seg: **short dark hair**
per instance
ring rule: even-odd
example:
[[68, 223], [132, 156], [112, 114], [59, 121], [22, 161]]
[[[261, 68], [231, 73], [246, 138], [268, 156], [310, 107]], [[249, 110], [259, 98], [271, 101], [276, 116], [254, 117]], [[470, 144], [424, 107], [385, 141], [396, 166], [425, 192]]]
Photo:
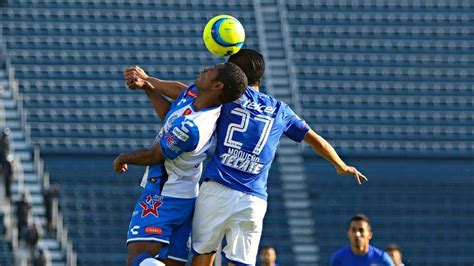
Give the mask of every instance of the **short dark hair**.
[[265, 63], [263, 55], [254, 50], [248, 49], [241, 49], [236, 53], [229, 57], [228, 61], [237, 65], [242, 69], [247, 77], [249, 85], [259, 85], [263, 76], [265, 69]]
[[397, 245], [399, 244], [391, 243], [393, 244], [389, 244], [386, 249], [387, 252], [392, 251], [399, 251], [401, 254], [400, 247]]
[[267, 245], [269, 246], [265, 246], [260, 250], [263, 251], [271, 249], [275, 250], [276, 249], [272, 246], [271, 246]]
[[221, 104], [225, 104], [226, 103], [231, 102], [239, 98], [245, 91], [248, 85], [247, 77], [241, 68], [236, 65], [229, 62], [224, 64], [224, 67], [219, 69], [219, 72], [215, 80], [220, 81], [224, 84], [223, 90], [219, 97]]
[[350, 220], [347, 227], [349, 229], [352, 222], [355, 221], [365, 221], [368, 225], [370, 231], [371, 229], [371, 225], [369, 219], [366, 215], [362, 214], [357, 214], [353, 216]]

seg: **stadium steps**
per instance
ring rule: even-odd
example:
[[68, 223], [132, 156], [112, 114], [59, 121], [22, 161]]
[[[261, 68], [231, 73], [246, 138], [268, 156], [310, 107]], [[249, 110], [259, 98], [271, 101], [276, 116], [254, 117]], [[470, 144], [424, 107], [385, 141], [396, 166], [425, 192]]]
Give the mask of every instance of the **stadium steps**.
[[[297, 145], [284, 137], [277, 152], [277, 168], [280, 173], [281, 183], [280, 201], [284, 202], [285, 208], [281, 211], [286, 211], [291, 246], [295, 259], [294, 265], [317, 265], [319, 260], [319, 248], [316, 243], [314, 228], [313, 216], [311, 212], [309, 196], [305, 187], [300, 185], [305, 183], [305, 177], [301, 153]], [[262, 46], [262, 51], [266, 58], [266, 79], [264, 79], [264, 85], [267, 93], [297, 109], [295, 105], [298, 96], [296, 84], [292, 71], [291, 54], [288, 37], [284, 32], [287, 27], [283, 5], [285, 1], [275, 0], [258, 0], [256, 4], [256, 16], [261, 19], [261, 28], [259, 32]]]
[[[11, 129], [11, 145], [12, 153], [15, 157], [15, 171], [16, 179], [12, 186], [12, 202], [16, 202], [20, 199], [22, 192], [26, 194], [32, 205], [32, 212], [33, 222], [37, 223], [40, 227], [40, 232], [46, 232], [46, 222], [44, 202], [42, 194], [43, 192], [43, 185], [41, 175], [36, 168], [33, 153], [33, 148], [27, 138], [27, 133], [25, 133], [24, 120], [25, 116], [22, 112], [21, 98], [17, 94], [13, 92], [13, 88], [9, 85], [2, 95], [2, 100], [6, 115], [6, 126]], [[58, 240], [54, 238], [42, 234], [38, 246], [48, 251], [53, 266], [60, 266], [66, 265], [66, 258]]]
[[291, 93], [288, 64], [287, 52], [285, 45], [285, 37], [282, 33], [282, 25], [279, 21], [281, 17], [278, 6], [278, 0], [261, 0], [260, 3], [262, 20], [266, 46], [265, 54], [266, 56], [266, 76], [269, 83], [269, 93], [278, 99], [288, 103], [292, 103]]
[[295, 254], [297, 265], [316, 265], [319, 261], [319, 247], [316, 243], [313, 215], [311, 209], [310, 195], [305, 187], [306, 179], [303, 163], [303, 158], [299, 149], [298, 145], [291, 140], [285, 137], [281, 141], [277, 154], [278, 170], [280, 171], [282, 186], [282, 194], [285, 205], [288, 218], [288, 223], [290, 232], [293, 251]]

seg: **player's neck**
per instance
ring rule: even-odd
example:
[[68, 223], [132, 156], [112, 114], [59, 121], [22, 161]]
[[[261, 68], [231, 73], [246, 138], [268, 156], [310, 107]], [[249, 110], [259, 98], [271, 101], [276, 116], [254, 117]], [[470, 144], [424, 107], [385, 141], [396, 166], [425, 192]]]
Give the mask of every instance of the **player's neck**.
[[214, 107], [216, 107], [220, 105], [220, 103], [216, 98], [214, 95], [205, 95], [199, 94], [195, 101], [194, 101], [193, 105], [196, 111], [199, 111], [203, 109]]
[[364, 255], [368, 253], [369, 251], [369, 245], [365, 246], [352, 246], [351, 244], [351, 249], [354, 254], [359, 255]]
[[249, 85], [251, 88], [257, 91], [259, 91], [259, 85]]

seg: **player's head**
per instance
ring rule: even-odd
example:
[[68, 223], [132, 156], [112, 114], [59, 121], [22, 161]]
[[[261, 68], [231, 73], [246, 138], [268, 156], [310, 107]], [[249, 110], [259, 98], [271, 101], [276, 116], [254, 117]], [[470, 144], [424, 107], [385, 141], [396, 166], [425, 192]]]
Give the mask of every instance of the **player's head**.
[[357, 214], [351, 218], [349, 222], [347, 231], [347, 235], [351, 243], [351, 246], [356, 249], [360, 249], [362, 247], [368, 247], [370, 241], [373, 235], [368, 217], [363, 214]]
[[265, 247], [261, 249], [260, 255], [261, 263], [262, 266], [272, 266], [275, 264], [276, 258], [276, 253], [274, 248], [270, 246], [265, 246]]
[[8, 137], [9, 136], [11, 132], [9, 128], [4, 128], [2, 131], [2, 138]]
[[391, 258], [395, 265], [396, 266], [402, 265], [402, 255], [399, 246], [396, 244], [391, 244], [387, 246], [386, 251], [387, 253]]
[[249, 86], [259, 86], [265, 70], [265, 62], [263, 56], [255, 50], [247, 49], [241, 49], [236, 53], [229, 57], [228, 62], [231, 62], [239, 66], [244, 72], [247, 77]]
[[208, 93], [215, 94], [220, 104], [224, 104], [238, 99], [244, 92], [248, 84], [245, 73], [237, 65], [228, 62], [228, 63], [214, 65], [213, 67], [204, 68], [200, 75], [195, 79], [195, 85], [198, 89], [200, 93]]

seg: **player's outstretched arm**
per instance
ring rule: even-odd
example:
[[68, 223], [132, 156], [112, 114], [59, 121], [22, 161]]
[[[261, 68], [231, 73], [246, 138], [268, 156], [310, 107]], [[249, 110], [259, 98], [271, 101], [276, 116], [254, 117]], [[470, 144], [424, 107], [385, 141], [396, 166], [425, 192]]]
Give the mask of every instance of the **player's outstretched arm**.
[[[188, 87], [188, 86], [178, 81], [162, 80], [154, 77], [150, 77], [143, 69], [137, 66], [133, 66], [135, 67], [127, 68], [124, 72], [124, 78], [127, 80], [132, 80], [138, 78], [142, 79], [148, 82], [153, 86], [154, 90], [159, 92], [161, 94], [172, 99], [177, 99], [179, 95], [182, 91]], [[130, 88], [133, 89], [135, 88]]]
[[143, 149], [128, 153], [123, 153], [117, 156], [114, 162], [114, 169], [116, 172], [125, 173], [128, 168], [128, 164], [139, 165], [151, 165], [156, 164], [165, 160], [165, 157], [161, 148], [160, 142], [157, 142], [154, 146], [148, 149]]
[[314, 151], [320, 155], [332, 164], [333, 164], [337, 171], [338, 175], [354, 175], [359, 185], [363, 181], [367, 181], [368, 179], [354, 167], [346, 165], [342, 160], [334, 149], [327, 141], [312, 130], [309, 130], [307, 134], [305, 135], [304, 140], [306, 142], [312, 147]]
[[161, 120], [164, 120], [165, 117], [170, 108], [170, 104], [154, 87], [151, 83], [147, 81], [140, 78], [134, 78], [136, 79], [128, 80], [127, 83], [128, 87], [132, 89], [143, 89], [146, 93], [149, 98], [152, 105], [156, 113]]

